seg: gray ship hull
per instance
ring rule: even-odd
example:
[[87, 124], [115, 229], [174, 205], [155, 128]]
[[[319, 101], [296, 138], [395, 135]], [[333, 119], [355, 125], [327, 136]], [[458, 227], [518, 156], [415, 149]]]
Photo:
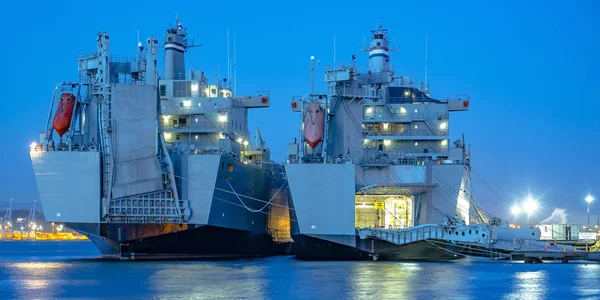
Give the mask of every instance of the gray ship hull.
[[[85, 199], [91, 195], [98, 195], [93, 186], [84, 195], [81, 190], [69, 188], [70, 175], [66, 176], [65, 171], [72, 175], [74, 166], [83, 174], [93, 174], [97, 166], [90, 164], [59, 163], [56, 153], [49, 153], [32, 157], [43, 205], [48, 208], [46, 216], [48, 221], [60, 223], [89, 237], [103, 255], [109, 257], [134, 255], [140, 258], [188, 258], [243, 257], [289, 254], [290, 243], [278, 241], [274, 237], [275, 228], [273, 224], [281, 221], [289, 223], [289, 214], [282, 214], [275, 211], [274, 205], [287, 206], [288, 192], [286, 179], [281, 173], [282, 166], [274, 164], [255, 166], [243, 163], [229, 155], [207, 155], [173, 156], [177, 173], [177, 183], [180, 194], [189, 199], [192, 213], [189, 221], [181, 224], [165, 223], [134, 223], [100, 222], [100, 215], [88, 214], [93, 209], [99, 199]], [[91, 153], [87, 155], [58, 153], [65, 160], [79, 159], [84, 162], [97, 157]], [[80, 180], [93, 180], [98, 177], [90, 175]], [[86, 211], [86, 215], [76, 214], [80, 210]], [[62, 204], [57, 202], [59, 198], [64, 199]], [[61, 191], [62, 195], [57, 195], [57, 191]]]

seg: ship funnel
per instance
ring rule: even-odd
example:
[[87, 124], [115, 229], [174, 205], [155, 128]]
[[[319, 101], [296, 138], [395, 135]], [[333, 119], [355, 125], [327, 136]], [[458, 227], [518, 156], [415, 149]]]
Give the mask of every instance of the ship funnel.
[[372, 39], [369, 45], [369, 71], [372, 73], [377, 73], [389, 70], [389, 42], [387, 38], [387, 29], [382, 29], [382, 26], [379, 22], [377, 30], [372, 30]]
[[164, 79], [169, 80], [185, 80], [185, 66], [184, 53], [186, 50], [186, 29], [179, 23], [178, 16], [176, 19], [175, 26], [168, 29], [165, 36], [164, 53]]

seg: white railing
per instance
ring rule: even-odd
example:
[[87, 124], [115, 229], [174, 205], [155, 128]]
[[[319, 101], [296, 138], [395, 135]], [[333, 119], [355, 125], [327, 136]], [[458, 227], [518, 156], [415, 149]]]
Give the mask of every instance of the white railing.
[[394, 244], [401, 245], [426, 240], [443, 240], [466, 243], [473, 243], [485, 245], [489, 244], [491, 240], [490, 230], [487, 226], [479, 224], [473, 225], [449, 225], [427, 224], [406, 229], [394, 230], [386, 229], [364, 228], [359, 230], [360, 239], [375, 238], [387, 241]]

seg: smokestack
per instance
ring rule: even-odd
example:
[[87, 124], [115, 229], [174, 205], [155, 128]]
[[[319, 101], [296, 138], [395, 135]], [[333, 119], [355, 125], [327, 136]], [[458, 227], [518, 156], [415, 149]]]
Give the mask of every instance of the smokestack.
[[185, 44], [186, 31], [180, 23], [177, 15], [175, 26], [167, 30], [167, 34], [165, 35], [164, 66], [164, 80], [185, 80], [185, 66], [184, 53], [186, 50], [186, 42]]

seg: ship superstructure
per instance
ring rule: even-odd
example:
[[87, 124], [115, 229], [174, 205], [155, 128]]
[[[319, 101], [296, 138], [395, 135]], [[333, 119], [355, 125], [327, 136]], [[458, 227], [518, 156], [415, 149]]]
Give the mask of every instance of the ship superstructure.
[[[297, 97], [292, 100], [292, 110], [301, 113], [302, 128], [299, 142], [289, 144], [286, 171], [289, 180], [297, 226], [294, 230], [295, 251], [301, 257], [334, 259], [349, 258], [366, 258], [376, 244], [359, 238], [357, 230], [363, 228], [405, 229], [425, 224], [440, 224], [448, 217], [468, 225], [472, 219], [481, 216], [473, 213], [470, 178], [469, 155], [463, 139], [450, 142], [450, 113], [469, 110], [470, 98], [466, 95], [451, 99], [431, 98], [427, 83], [416, 88], [410, 76], [397, 76], [390, 63], [390, 52], [395, 50], [389, 43], [387, 30], [380, 26], [371, 32], [372, 37], [367, 50], [369, 59], [368, 68], [362, 70], [356, 66], [354, 55], [350, 64], [325, 69], [325, 79], [330, 93], [323, 95], [312, 93], [307, 97]], [[427, 257], [423, 251], [417, 251], [419, 246], [411, 245], [411, 250], [402, 250], [390, 256], [396, 258]]]
[[211, 84], [202, 71], [193, 70], [186, 73], [184, 54], [193, 43], [187, 39], [186, 30], [177, 18], [174, 26], [166, 31], [164, 46], [164, 75], [159, 79], [157, 68], [159, 41], [152, 37], [138, 44], [138, 56], [130, 58], [109, 54], [109, 34], [99, 33], [97, 37], [97, 52], [78, 57], [79, 81], [65, 82], [56, 87], [46, 130], [40, 135], [40, 143], [31, 145], [30, 154], [47, 221], [62, 223], [87, 235], [103, 254], [119, 254], [124, 257], [207, 257], [282, 254], [290, 239], [290, 220], [287, 202], [287, 183], [282, 166], [270, 161], [269, 150], [262, 139], [260, 145], [251, 145], [247, 123], [248, 109], [269, 107], [270, 99], [268, 91], [255, 96], [237, 96], [218, 80]]

